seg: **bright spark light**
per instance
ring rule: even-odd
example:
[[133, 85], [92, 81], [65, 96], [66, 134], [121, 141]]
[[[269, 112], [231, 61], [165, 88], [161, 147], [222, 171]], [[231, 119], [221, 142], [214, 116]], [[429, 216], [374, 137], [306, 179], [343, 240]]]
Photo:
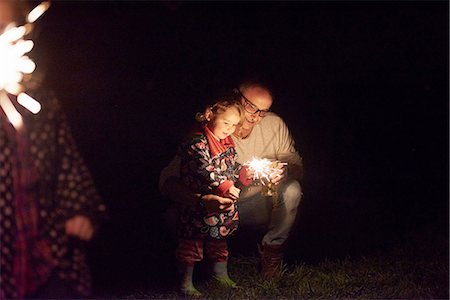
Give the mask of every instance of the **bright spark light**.
[[17, 100], [19, 104], [20, 104], [34, 114], [36, 114], [40, 111], [41, 107], [41, 104], [33, 98], [25, 93], [21, 92], [17, 97]]
[[[253, 180], [260, 180], [263, 185], [266, 182], [270, 182], [270, 178], [274, 175], [279, 175], [283, 172], [277, 165], [281, 162], [275, 161], [271, 161], [265, 158], [261, 159], [256, 158], [252, 158], [251, 160], [243, 164], [248, 167], [250, 172], [254, 172]], [[286, 163], [282, 163], [280, 164], [287, 165]]]
[[0, 94], [0, 107], [2, 108], [11, 124], [18, 130], [23, 126], [23, 122], [22, 118], [20, 114], [16, 109], [7, 95], [7, 94], [2, 91]]
[[17, 102], [35, 114], [39, 112], [41, 108], [40, 103], [28, 95], [23, 92], [24, 88], [21, 84], [25, 74], [32, 74], [36, 67], [35, 63], [25, 54], [31, 51], [34, 45], [33, 41], [29, 40], [24, 40], [25, 35], [31, 32], [33, 23], [50, 7], [50, 1], [45, 1], [40, 4], [31, 11], [27, 17], [27, 24], [17, 27], [11, 24], [7, 27], [6, 31], [0, 34], [0, 107], [2, 108], [11, 124], [18, 130], [22, 127], [23, 123], [21, 116], [9, 98], [8, 93], [17, 96]]
[[43, 2], [36, 7], [28, 14], [27, 19], [28, 23], [32, 23], [36, 21], [49, 7], [50, 6], [50, 2], [48, 1], [44, 1], [46, 2]]

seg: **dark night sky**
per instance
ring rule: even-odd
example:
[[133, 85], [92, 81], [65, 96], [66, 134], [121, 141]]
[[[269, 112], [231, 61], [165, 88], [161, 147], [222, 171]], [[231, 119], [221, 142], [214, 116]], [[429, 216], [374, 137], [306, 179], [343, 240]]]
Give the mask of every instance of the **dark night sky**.
[[[286, 119], [304, 159], [306, 168], [304, 209], [301, 214], [297, 251], [306, 257], [311, 253], [329, 254], [325, 249], [358, 250], [373, 247], [394, 235], [431, 222], [445, 232], [448, 226], [448, 2], [390, 1], [368, 2], [173, 2], [169, 5], [161, 2], [62, 2], [54, 2], [41, 21], [35, 50], [47, 72], [46, 84], [56, 91], [67, 112], [81, 151], [89, 164], [100, 191], [110, 208], [111, 218], [93, 251], [99, 265], [116, 259], [118, 253], [126, 249], [131, 257], [115, 264], [119, 270], [139, 266], [145, 270], [146, 249], [153, 244], [151, 237], [162, 206], [157, 190], [158, 173], [174, 154], [177, 143], [196, 111], [220, 89], [232, 87], [247, 73], [262, 73], [272, 84], [275, 95], [274, 110]], [[360, 241], [358, 247], [351, 247], [350, 242]]]

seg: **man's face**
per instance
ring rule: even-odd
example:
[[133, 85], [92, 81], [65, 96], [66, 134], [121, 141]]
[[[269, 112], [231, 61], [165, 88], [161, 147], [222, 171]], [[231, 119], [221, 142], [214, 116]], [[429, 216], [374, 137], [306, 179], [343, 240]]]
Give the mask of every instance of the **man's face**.
[[251, 87], [242, 92], [242, 103], [244, 107], [245, 115], [244, 121], [241, 127], [250, 131], [254, 126], [258, 124], [267, 113], [271, 106], [273, 101], [268, 91], [260, 87]]

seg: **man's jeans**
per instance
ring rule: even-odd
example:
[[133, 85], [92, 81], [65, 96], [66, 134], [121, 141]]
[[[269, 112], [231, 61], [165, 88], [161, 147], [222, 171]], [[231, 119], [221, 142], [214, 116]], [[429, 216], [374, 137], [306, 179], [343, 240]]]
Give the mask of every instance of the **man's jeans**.
[[247, 232], [253, 229], [268, 229], [263, 237], [262, 242], [263, 245], [282, 245], [287, 239], [296, 219], [297, 211], [302, 195], [301, 187], [298, 181], [294, 180], [288, 180], [276, 186], [278, 195], [277, 197], [266, 197], [261, 195], [261, 186], [257, 185], [252, 185], [248, 187], [244, 187], [241, 192], [240, 197], [237, 203], [240, 217], [238, 232], [241, 230]]
[[[276, 201], [271, 197], [265, 197], [261, 195], [261, 186], [253, 185], [242, 189], [239, 200], [237, 202], [239, 213], [239, 226], [237, 232], [238, 235], [241, 230], [251, 235], [253, 230], [261, 231], [265, 231], [262, 241], [262, 245], [281, 245], [286, 241], [294, 223], [297, 214], [297, 210], [302, 196], [301, 186], [297, 180], [288, 180], [276, 186], [278, 195]], [[175, 237], [177, 217], [176, 206], [170, 205], [163, 217], [167, 227], [172, 236]]]

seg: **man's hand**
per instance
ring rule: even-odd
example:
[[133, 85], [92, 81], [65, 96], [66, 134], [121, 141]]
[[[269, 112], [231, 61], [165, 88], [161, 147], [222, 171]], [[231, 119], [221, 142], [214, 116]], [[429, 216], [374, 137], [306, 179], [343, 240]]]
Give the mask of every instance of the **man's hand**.
[[228, 198], [232, 198], [230, 199], [236, 200], [240, 197], [239, 196], [241, 190], [233, 185], [229, 188], [229, 189], [225, 195]]
[[277, 185], [283, 181], [287, 176], [288, 170], [286, 164], [282, 163], [278, 163], [277, 168], [276, 166], [277, 172], [271, 175], [270, 178], [271, 182]]
[[66, 221], [65, 226], [65, 230], [67, 235], [75, 236], [76, 237], [80, 239], [85, 241], [89, 241], [92, 237], [94, 233], [94, 229], [92, 224], [89, 218], [85, 216], [81, 215], [77, 215]]
[[227, 198], [222, 197], [212, 194], [202, 195], [201, 202], [202, 200], [208, 213], [212, 213], [227, 212], [232, 211], [235, 209], [234, 200]]

